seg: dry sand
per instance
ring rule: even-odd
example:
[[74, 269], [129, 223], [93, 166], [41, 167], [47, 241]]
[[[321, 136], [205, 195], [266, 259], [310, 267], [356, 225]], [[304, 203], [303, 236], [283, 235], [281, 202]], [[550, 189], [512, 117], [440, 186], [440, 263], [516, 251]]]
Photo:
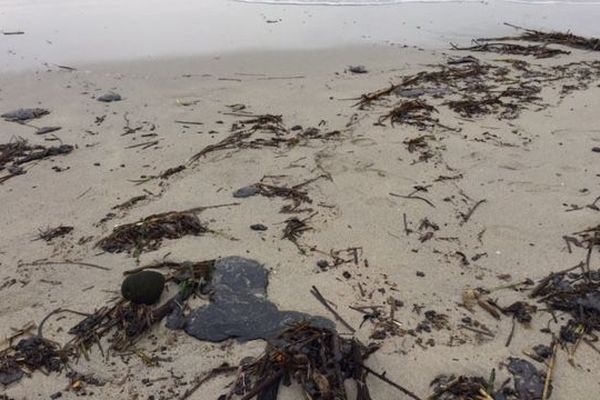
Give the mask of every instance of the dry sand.
[[[510, 274], [510, 282], [539, 277], [575, 264], [585, 257], [583, 249], [568, 253], [562, 235], [596, 225], [596, 212], [589, 209], [567, 212], [568, 204], [589, 205], [598, 194], [597, 155], [590, 148], [600, 145], [598, 118], [600, 91], [596, 77], [588, 87], [560, 98], [560, 82], [541, 93], [549, 108], [524, 110], [516, 120], [500, 120], [495, 116], [465, 120], [441, 106], [439, 120], [461, 132], [433, 128], [434, 159], [414, 163], [419, 154], [409, 152], [403, 141], [428, 133], [407, 125], [375, 126], [374, 122], [388, 109], [376, 106], [363, 111], [352, 107], [352, 99], [445, 60], [445, 53], [407, 48], [350, 48], [307, 52], [244, 53], [229, 56], [87, 66], [76, 71], [55, 70], [0, 75], [0, 111], [5, 112], [20, 107], [47, 107], [52, 114], [30, 123], [37, 126], [61, 125], [56, 138], [77, 148], [69, 155], [28, 165], [26, 173], [1, 184], [0, 297], [0, 338], [60, 306], [90, 313], [116, 296], [124, 270], [165, 258], [180, 261], [239, 255], [259, 260], [271, 270], [268, 297], [281, 308], [332, 317], [308, 292], [315, 284], [352, 326], [358, 328], [363, 318], [348, 305], [383, 304], [390, 295], [405, 302], [396, 316], [405, 329], [414, 329], [423, 318], [412, 305], [449, 315], [449, 328], [427, 333], [386, 338], [368, 365], [426, 398], [429, 382], [439, 373], [487, 375], [495, 367], [501, 380], [508, 375], [500, 363], [537, 343], [549, 343], [549, 336], [540, 332], [551, 317], [540, 313], [528, 329], [519, 324], [510, 347], [504, 347], [512, 325], [509, 317], [497, 321], [479, 308], [472, 313], [459, 305], [464, 288], [506, 285], [497, 275]], [[210, 344], [160, 326], [136, 345], [146, 353], [163, 357], [159, 367], [149, 367], [134, 355], [105, 360], [97, 349], [73, 367], [79, 372], [91, 373], [107, 382], [104, 387], [86, 387], [97, 398], [149, 399], [178, 398], [196, 377], [225, 361], [234, 364], [249, 355], [259, 355], [264, 342]], [[116, 226], [156, 213], [232, 202], [232, 191], [271, 175], [282, 185], [293, 185], [323, 174], [329, 177], [307, 185], [315, 215], [299, 243], [307, 250], [303, 256], [292, 242], [280, 239], [286, 214], [278, 212], [287, 201], [259, 196], [241, 200], [238, 207], [205, 210], [199, 218], [220, 233], [165, 241], [159, 250], [143, 253], [137, 262], [131, 255], [103, 253], [93, 244]], [[238, 117], [227, 115], [229, 105], [242, 103], [250, 113], [282, 115], [286, 126], [319, 127], [342, 132], [335, 140], [317, 140], [293, 147], [230, 150], [211, 153], [180, 174], [142, 184], [131, 182], [186, 162], [195, 152], [224, 138]], [[578, 350], [573, 368], [560, 353], [553, 399], [593, 399], [598, 390], [598, 355], [586, 347]], [[75, 398], [64, 375], [36, 373], [4, 389], [11, 399], [47, 398], [60, 390], [63, 398]], [[350, 263], [322, 272], [315, 264], [334, 248], [362, 247], [359, 265]], [[17, 137], [50, 146], [29, 127], [0, 120], [3, 143]], [[68, 339], [66, 332], [79, 318], [69, 315], [47, 321], [45, 335], [61, 343]], [[74, 226], [73, 234], [49, 242], [35, 241], [38, 230], [62, 224]], [[404, 234], [403, 213], [415, 232], [424, 217], [440, 226], [431, 239], [421, 243], [421, 233]], [[230, 378], [218, 378], [204, 385], [192, 399], [216, 399]], [[459, 327], [464, 316], [479, 320], [496, 336], [492, 341]], [[114, 206], [143, 193], [150, 197], [105, 223], [99, 223]], [[396, 390], [370, 377], [372, 397], [377, 400], [403, 398]], [[110, 271], [71, 265], [24, 265], [40, 259], [84, 261], [108, 267]], [[523, 59], [545, 66], [598, 57], [594, 54], [577, 52], [550, 60]], [[415, 185], [432, 185], [420, 194], [434, 204], [389, 195], [410, 193]], [[93, 98], [114, 89], [125, 100], [104, 105]], [[344, 69], [358, 60], [367, 66], [369, 74], [349, 74]], [[477, 200], [486, 200], [465, 224], [460, 219]], [[367, 343], [373, 327], [368, 321], [355, 334]], [[296, 388], [284, 389], [281, 399], [301, 398]], [[510, 290], [497, 295], [505, 305], [518, 295]], [[129, 146], [155, 139], [160, 143], [148, 149]], [[255, 222], [269, 226], [264, 233], [248, 229]], [[126, 120], [140, 131], [123, 136]], [[198, 121], [204, 124], [184, 127], [174, 120]], [[440, 175], [463, 178], [436, 182]], [[469, 259], [467, 266], [456, 252], [462, 252]], [[475, 55], [492, 61], [498, 55]]]

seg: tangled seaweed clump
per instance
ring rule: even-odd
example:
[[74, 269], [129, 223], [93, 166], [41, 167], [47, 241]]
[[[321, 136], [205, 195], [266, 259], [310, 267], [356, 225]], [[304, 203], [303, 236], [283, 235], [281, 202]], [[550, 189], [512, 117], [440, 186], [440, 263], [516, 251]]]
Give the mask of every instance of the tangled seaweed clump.
[[366, 347], [357, 340], [342, 338], [336, 332], [326, 328], [320, 328], [305, 324], [298, 324], [282, 332], [278, 338], [269, 342], [264, 356], [240, 366], [243, 372], [235, 383], [235, 392], [244, 399], [250, 399], [257, 395], [259, 399], [277, 400], [280, 384], [289, 385], [293, 382], [300, 384], [306, 398], [317, 399], [349, 399], [344, 384], [345, 379], [353, 379], [357, 385], [357, 400], [370, 400], [371, 398], [366, 381], [367, 372], [363, 367], [363, 361], [376, 349]]
[[142, 219], [138, 222], [122, 225], [115, 228], [112, 233], [98, 242], [97, 246], [110, 253], [117, 253], [127, 251], [141, 252], [147, 250], [154, 250], [160, 247], [163, 239], [177, 239], [187, 235], [192, 235], [197, 236], [209, 232], [208, 228], [202, 224], [194, 210], [180, 211], [175, 211], [152, 215]]

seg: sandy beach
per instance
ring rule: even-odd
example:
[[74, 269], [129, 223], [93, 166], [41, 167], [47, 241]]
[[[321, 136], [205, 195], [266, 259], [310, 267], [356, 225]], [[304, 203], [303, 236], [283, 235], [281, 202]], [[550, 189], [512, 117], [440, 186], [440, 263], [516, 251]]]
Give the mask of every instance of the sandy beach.
[[[77, 58], [70, 53], [36, 53], [34, 41], [24, 42], [25, 53], [4, 59], [0, 79], [0, 114], [23, 108], [44, 108], [49, 114], [24, 121], [0, 120], [3, 144], [18, 142], [47, 147], [71, 145], [69, 152], [15, 165], [4, 161], [1, 168], [0, 327], [1, 348], [36, 333], [36, 328], [8, 342], [24, 326], [38, 326], [52, 310], [67, 309], [90, 314], [120, 299], [124, 271], [166, 261], [195, 262], [238, 256], [257, 261], [268, 270], [267, 299], [279, 308], [331, 319], [342, 336], [381, 346], [364, 363], [424, 399], [435, 393], [430, 381], [440, 375], [489, 376], [494, 369], [496, 386], [514, 376], [507, 366], [511, 357], [530, 360], [546, 382], [548, 366], [553, 363], [551, 399], [593, 399], [600, 388], [597, 373], [600, 356], [593, 348], [593, 328], [577, 341], [578, 348], [563, 340], [549, 359], [535, 361], [526, 356], [536, 344], [553, 346], [570, 317], [568, 312], [548, 313], [549, 304], [528, 295], [544, 277], [584, 262], [591, 273], [599, 268], [596, 242], [575, 233], [597, 225], [600, 83], [599, 52], [556, 44], [518, 41], [501, 42], [563, 51], [547, 57], [453, 50], [449, 43], [470, 47], [472, 38], [521, 33], [498, 22], [488, 30], [451, 28], [433, 41], [396, 43], [331, 41], [328, 48], [236, 49], [192, 55], [181, 47], [180, 55], [124, 58], [115, 53], [109, 59]], [[77, 374], [32, 371], [16, 382], [0, 387], [3, 399], [64, 398], [181, 399], [206, 372], [225, 363], [234, 367], [247, 357], [259, 357], [265, 350], [265, 340], [204, 342], [160, 321], [143, 333], [127, 352], [110, 351], [109, 334], [69, 365]], [[113, 253], [98, 245], [117, 228], [160, 213], [198, 209], [192, 212], [208, 230]], [[62, 311], [44, 321], [44, 337], [63, 346], [74, 338], [70, 331], [84, 316]], [[216, 399], [231, 392], [236, 372], [211, 378], [187, 398]], [[410, 398], [371, 374], [367, 379], [372, 400]], [[520, 300], [538, 308], [524, 324], [504, 308]], [[188, 299], [185, 314], [213, 301], [208, 293]], [[278, 399], [303, 399], [299, 385], [281, 388]], [[354, 334], [310, 293], [315, 286]], [[250, 186], [264, 190], [248, 197], [233, 196], [236, 190]], [[177, 293], [178, 285], [168, 281], [160, 305]], [[73, 229], [46, 240], [43, 233], [62, 225]], [[302, 224], [297, 236], [287, 236], [291, 220]], [[101, 102], [99, 96], [119, 93], [120, 101]], [[547, 30], [571, 27], [549, 20]], [[264, 18], [275, 18], [291, 11], [278, 9]], [[349, 379], [346, 387], [352, 400], [356, 390]], [[42, 127], [61, 127], [55, 131], [39, 134]], [[286, 18], [269, 26], [286, 26]]]

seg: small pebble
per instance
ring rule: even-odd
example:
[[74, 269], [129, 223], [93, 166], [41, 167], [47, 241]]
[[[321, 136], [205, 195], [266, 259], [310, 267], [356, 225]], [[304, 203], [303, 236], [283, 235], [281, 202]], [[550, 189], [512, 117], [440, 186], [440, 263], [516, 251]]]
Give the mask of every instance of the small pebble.
[[416, 274], [418, 277], [425, 277], [425, 273], [421, 271], [417, 271]]
[[325, 270], [329, 267], [329, 265], [328, 261], [324, 260], [318, 260], [316, 264], [320, 269]]
[[365, 66], [361, 65], [357, 65], [355, 66], [349, 66], [349, 71], [355, 74], [363, 74], [368, 73], [368, 71]]
[[600, 153], [600, 147], [593, 147], [592, 150], [593, 152]]
[[105, 102], [112, 102], [121, 101], [122, 99], [121, 95], [117, 93], [112, 92], [99, 96], [96, 101]]
[[269, 228], [268, 227], [262, 224], [254, 224], [250, 226], [251, 229], [257, 231], [265, 231]]
[[233, 197], [236, 198], [245, 198], [257, 195], [259, 192], [259, 188], [255, 185], [251, 185], [240, 188], [233, 193]]

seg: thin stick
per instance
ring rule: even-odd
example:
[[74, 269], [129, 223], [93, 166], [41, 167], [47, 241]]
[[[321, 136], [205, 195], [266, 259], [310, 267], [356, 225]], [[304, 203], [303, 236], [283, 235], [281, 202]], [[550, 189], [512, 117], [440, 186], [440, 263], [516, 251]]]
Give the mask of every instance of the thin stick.
[[204, 123], [202, 122], [188, 121], [176, 120], [173, 122], [181, 124], [196, 125], [204, 125]]
[[475, 333], [476, 333], [488, 336], [494, 338], [495, 336], [493, 333], [482, 330], [465, 325], [462, 324], [458, 327], [461, 328], [466, 329]]
[[515, 318], [513, 318], [512, 321], [512, 326], [511, 331], [509, 335], [505, 344], [505, 347], [509, 347], [512, 341], [514, 334], [516, 325], [515, 320]]
[[60, 261], [43, 261], [35, 261], [31, 263], [24, 263], [19, 266], [28, 266], [51, 265], [69, 265], [84, 266], [108, 271], [112, 270], [110, 268], [90, 263], [82, 262], [77, 262], [68, 260]]
[[206, 382], [211, 379], [217, 376], [229, 373], [237, 370], [237, 367], [225, 366], [221, 366], [213, 369], [198, 379], [194, 386], [187, 390], [178, 400], [186, 400]]
[[552, 357], [549, 364], [547, 371], [546, 378], [545, 382], [542, 396], [542, 400], [547, 400], [549, 396], [549, 390], [553, 372], [556, 361], [556, 356], [558, 343], [555, 339], [552, 350]]
[[415, 400], [422, 400], [421, 398], [407, 389], [389, 379], [384, 375], [376, 372], [370, 368], [363, 364], [359, 364], [361, 367], [374, 376], [386, 383], [394, 387], [410, 397]]
[[463, 216], [463, 220], [462, 224], [466, 223], [470, 219], [474, 212], [479, 206], [487, 201], [487, 200], [484, 199], [479, 201], [469, 210], [469, 212]]
[[389, 193], [389, 195], [396, 197], [408, 199], [416, 199], [425, 202], [432, 207], [435, 208], [435, 205], [429, 200], [425, 198], [419, 196], [409, 195], [401, 195], [393, 193]]
[[329, 304], [327, 300], [326, 300], [315, 286], [312, 286], [311, 294], [320, 302], [334, 315], [335, 319], [339, 321], [341, 323], [349, 330], [353, 333], [355, 332], [355, 329], [350, 326]]

